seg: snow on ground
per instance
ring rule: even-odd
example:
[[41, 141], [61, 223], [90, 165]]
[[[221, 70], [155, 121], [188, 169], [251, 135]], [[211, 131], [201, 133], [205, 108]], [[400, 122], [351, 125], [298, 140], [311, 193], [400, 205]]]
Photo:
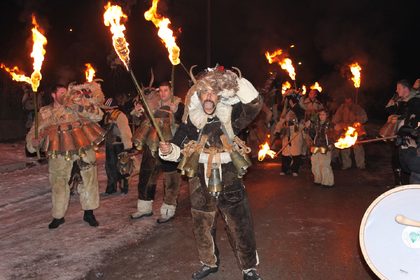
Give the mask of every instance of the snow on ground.
[[[33, 167], [0, 174], [0, 225], [0, 279], [81, 279], [88, 271], [97, 266], [103, 261], [103, 256], [123, 246], [138, 245], [142, 239], [154, 229], [161, 202], [161, 180], [157, 192], [158, 201], [154, 204], [154, 217], [135, 221], [129, 220], [129, 214], [135, 211], [137, 198], [137, 177], [131, 181], [130, 188], [128, 195], [101, 196], [100, 208], [94, 212], [100, 224], [97, 228], [90, 227], [87, 223], [82, 220], [83, 214], [76, 194], [71, 197], [69, 208], [65, 217], [65, 223], [55, 230], [48, 229], [48, 224], [51, 220], [51, 199], [47, 164], [37, 165]], [[24, 154], [23, 143], [16, 144], [0, 144], [0, 164], [8, 164], [14, 161], [28, 161]], [[98, 152], [98, 168], [100, 191], [104, 191], [106, 184], [103, 150]]]

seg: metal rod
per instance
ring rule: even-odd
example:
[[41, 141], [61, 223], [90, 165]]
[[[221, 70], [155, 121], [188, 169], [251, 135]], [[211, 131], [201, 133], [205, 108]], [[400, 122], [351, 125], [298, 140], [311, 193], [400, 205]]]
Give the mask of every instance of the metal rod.
[[295, 134], [286, 144], [286, 145], [283, 146], [275, 155], [276, 158], [290, 143], [301, 133], [299, 132]]
[[375, 142], [387, 140], [391, 140], [396, 138], [398, 136], [390, 136], [386, 137], [383, 137], [379, 138], [369, 139], [358, 141], [357, 140], [355, 144], [361, 144]]
[[[38, 97], [36, 92], [33, 92], [34, 96], [34, 117], [35, 135], [35, 139], [38, 139], [39, 136], [38, 133], [39, 122], [38, 117]], [[36, 151], [37, 157], [38, 159], [42, 158], [40, 156], [39, 146]]]
[[181, 67], [182, 66], [186, 73], [189, 78], [190, 76], [190, 74], [188, 70], [182, 62], [180, 62]]
[[175, 82], [175, 65], [172, 65], [171, 78], [171, 84], [172, 94], [174, 94]]
[[355, 104], [358, 104], [358, 98], [359, 92], [359, 88], [356, 88], [355, 99]]
[[148, 105], [144, 95], [143, 91], [139, 85], [135, 76], [131, 68], [128, 68], [128, 70], [133, 81], [135, 85], [135, 87], [139, 95], [144, 107], [146, 113], [154, 128], [155, 128], [160, 141], [165, 141], [165, 140], [159, 126], [158, 125], [155, 118], [154, 119], [153, 113]]

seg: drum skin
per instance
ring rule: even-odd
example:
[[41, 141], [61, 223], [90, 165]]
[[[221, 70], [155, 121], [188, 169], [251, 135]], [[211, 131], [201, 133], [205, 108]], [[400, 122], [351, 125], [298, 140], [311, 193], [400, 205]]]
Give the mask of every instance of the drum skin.
[[364, 214], [361, 224], [359, 234], [359, 240], [362, 253], [367, 263], [374, 273], [381, 279], [397, 280], [401, 279], [408, 280], [420, 280], [420, 227], [411, 226], [398, 223], [395, 219], [398, 215], [402, 215], [412, 220], [420, 221], [420, 185], [405, 185], [390, 190], [384, 193], [374, 200]]

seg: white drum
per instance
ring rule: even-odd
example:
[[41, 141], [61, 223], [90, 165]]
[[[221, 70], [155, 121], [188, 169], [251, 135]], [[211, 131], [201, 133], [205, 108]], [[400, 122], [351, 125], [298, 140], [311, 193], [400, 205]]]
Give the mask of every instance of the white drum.
[[359, 239], [362, 253], [368, 265], [377, 276], [382, 279], [397, 280], [401, 279], [408, 280], [420, 280], [420, 185], [407, 185], [392, 189], [384, 193], [374, 200], [365, 213], [360, 226]]

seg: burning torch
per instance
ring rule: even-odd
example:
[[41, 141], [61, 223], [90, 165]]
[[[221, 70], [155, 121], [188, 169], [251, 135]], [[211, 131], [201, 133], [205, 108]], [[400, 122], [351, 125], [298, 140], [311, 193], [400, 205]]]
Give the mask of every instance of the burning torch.
[[88, 82], [92, 82], [96, 72], [92, 65], [90, 63], [86, 63], [85, 66], [86, 67], [85, 72], [86, 81]]
[[267, 60], [271, 64], [275, 62], [284, 70], [288, 71], [289, 77], [294, 81], [294, 85], [296, 91], [297, 90], [296, 77], [296, 73], [291, 59], [287, 57], [286, 58], [286, 53], [284, 53], [280, 48], [272, 53], [266, 51], [265, 55]]
[[353, 77], [351, 78], [354, 84], [355, 90], [356, 88], [355, 102], [357, 105], [358, 101], [358, 94], [361, 83], [361, 73], [362, 67], [361, 69], [360, 65], [356, 62], [349, 65], [351, 73], [352, 73]]
[[174, 35], [172, 30], [168, 27], [171, 23], [169, 19], [157, 13], [157, 6], [160, 0], [153, 0], [152, 5], [149, 10], [147, 10], [144, 14], [145, 19], [152, 22], [158, 30], [158, 35], [166, 47], [168, 51], [169, 55], [169, 59], [172, 65], [171, 80], [172, 90], [174, 89], [175, 71], [175, 66], [179, 64], [183, 67], [184, 71], [189, 75], [189, 72], [180, 59], [180, 49], [176, 43]]
[[[2, 64], [1, 63], [0, 67], [4, 69], [11, 75], [13, 80], [18, 81], [25, 82], [31, 85], [34, 96], [35, 126], [35, 138], [38, 139], [38, 105], [37, 90], [40, 84], [41, 78], [42, 80], [41, 69], [42, 65], [46, 51], [45, 51], [44, 47], [47, 43], [46, 37], [40, 32], [40, 28], [38, 24], [34, 15], [32, 15], [32, 23], [33, 27], [32, 30], [33, 48], [31, 54], [32, 59], [33, 57], [33, 71], [30, 77], [25, 76], [24, 74], [19, 71], [18, 67], [9, 68]], [[39, 158], [39, 151], [36, 152]]]
[[116, 52], [120, 59], [124, 64], [132, 79], [142, 102], [146, 113], [156, 131], [160, 141], [165, 141], [162, 133], [159, 127], [147, 102], [143, 91], [139, 85], [136, 78], [130, 65], [129, 51], [128, 44], [124, 36], [125, 26], [121, 23], [121, 19], [126, 19], [127, 17], [123, 12], [120, 6], [116, 5], [112, 5], [109, 1], [105, 7], [104, 20], [105, 26], [110, 26], [110, 30], [112, 34], [113, 45]]

